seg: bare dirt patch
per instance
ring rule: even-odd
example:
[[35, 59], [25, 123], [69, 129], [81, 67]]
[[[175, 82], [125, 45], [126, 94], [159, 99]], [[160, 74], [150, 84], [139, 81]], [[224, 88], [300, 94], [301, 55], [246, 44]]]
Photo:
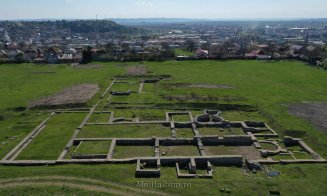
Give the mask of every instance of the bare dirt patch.
[[209, 155], [242, 155], [245, 159], [252, 160], [256, 160], [261, 158], [259, 151], [253, 146], [205, 146], [206, 153]]
[[145, 67], [147, 66], [141, 65], [135, 65], [137, 66], [128, 67], [126, 73], [128, 75], [133, 76], [137, 76], [146, 75], [148, 72], [147, 68]]
[[68, 105], [80, 105], [84, 104], [96, 94], [99, 90], [99, 86], [96, 84], [82, 84], [67, 88], [54, 95], [45, 97], [38, 100], [33, 101], [29, 104], [29, 108], [50, 107]]
[[304, 118], [308, 120], [312, 123], [318, 128], [326, 132], [327, 134], [327, 103], [303, 103], [299, 104], [294, 104], [290, 106], [289, 107], [289, 111], [290, 113], [299, 117]]

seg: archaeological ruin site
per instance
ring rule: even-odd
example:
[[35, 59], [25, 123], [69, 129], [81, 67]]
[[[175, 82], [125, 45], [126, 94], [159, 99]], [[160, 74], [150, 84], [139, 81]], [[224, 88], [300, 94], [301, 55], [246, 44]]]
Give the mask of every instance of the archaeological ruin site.
[[[257, 122], [247, 118], [242, 121], [234, 121], [224, 118], [224, 110], [218, 107], [202, 109], [194, 108], [175, 108], [173, 104], [166, 109], [153, 106], [149, 101], [158, 84], [163, 83], [168, 84], [172, 82], [169, 76], [137, 77], [120, 76], [112, 79], [109, 83], [107, 89], [94, 99], [98, 99], [93, 107], [89, 108], [76, 107], [67, 109], [49, 108], [43, 109], [49, 113], [48, 117], [41, 123], [24, 139], [1, 160], [0, 164], [6, 166], [30, 166], [72, 164], [136, 164], [135, 177], [140, 178], [160, 178], [161, 172], [161, 167], [175, 167], [177, 178], [212, 178], [215, 171], [212, 166], [235, 166], [248, 172], [260, 171], [265, 165], [278, 164], [310, 163], [308, 164], [326, 163], [326, 160], [314, 151], [300, 138], [295, 138], [287, 136], [281, 136], [265, 122]], [[20, 156], [33, 145], [37, 145], [36, 139], [51, 126], [50, 121], [54, 118], [69, 118], [65, 115], [73, 113], [84, 115], [80, 125], [69, 134], [73, 136], [63, 143], [67, 144], [62, 147], [62, 151], [55, 160], [33, 160], [33, 153], [29, 156]]]

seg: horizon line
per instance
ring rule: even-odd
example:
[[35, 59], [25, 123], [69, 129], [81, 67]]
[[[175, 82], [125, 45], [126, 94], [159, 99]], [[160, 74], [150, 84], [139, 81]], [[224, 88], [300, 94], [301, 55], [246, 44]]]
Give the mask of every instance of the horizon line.
[[279, 21], [309, 20], [316, 20], [327, 19], [327, 17], [304, 17], [284, 18], [277, 18], [279, 17], [273, 18], [219, 18], [215, 19], [207, 18], [191, 18], [185, 17], [187, 18], [181, 17], [182, 18], [171, 17], [173, 18], [165, 17], [128, 17], [120, 18], [122, 17], [115, 18], [109, 17], [107, 18], [28, 18], [24, 19], [20, 18], [16, 19], [1, 19], [0, 17], [0, 21], [30, 21], [51, 20], [159, 20], [157, 19], [166, 20], [184, 20], [205, 21], [277, 21], [281, 20]]

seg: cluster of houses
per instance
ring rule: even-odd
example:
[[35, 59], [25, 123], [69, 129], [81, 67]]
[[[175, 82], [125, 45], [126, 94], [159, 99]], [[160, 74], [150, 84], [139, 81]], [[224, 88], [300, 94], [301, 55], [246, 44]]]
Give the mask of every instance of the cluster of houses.
[[[322, 46], [312, 45], [304, 45], [288, 44], [278, 45], [258, 44], [254, 44], [248, 47], [244, 50], [242, 50], [241, 46], [234, 42], [233, 47], [221, 48], [227, 46], [219, 46], [216, 44], [212, 44], [208, 51], [200, 48], [195, 51], [193, 58], [204, 59], [218, 59], [216, 58], [225, 59], [247, 59], [268, 60], [272, 59], [276, 60], [283, 59], [296, 59], [306, 61], [310, 61], [310, 58], [315, 58], [317, 61], [322, 59], [320, 48]], [[181, 60], [191, 58], [183, 55], [181, 56], [177, 56], [177, 59]]]
[[[310, 56], [315, 56], [319, 55], [319, 47], [314, 45], [301, 45], [291, 44], [279, 45], [257, 44], [253, 44], [244, 50], [240, 45], [236, 43], [230, 44], [227, 46], [223, 44], [211, 43], [207, 49], [202, 49], [201, 45], [197, 45], [193, 55], [178, 55], [174, 58], [178, 60], [195, 59], [255, 59], [263, 60], [274, 59], [294, 59], [309, 60]], [[59, 49], [59, 47], [51, 47], [43, 49], [20, 49], [16, 47], [9, 47], [6, 49], [0, 49], [0, 61], [8, 63], [27, 62], [53, 64], [62, 63], [81, 63], [83, 59], [82, 51], [87, 49], [84, 47]], [[95, 60], [105, 60], [105, 57], [110, 57], [110, 59], [120, 60], [123, 56], [135, 54], [136, 55], [150, 55], [162, 50], [162, 46], [158, 45], [151, 45], [151, 47], [144, 47], [136, 45], [129, 45], [128, 48], [123, 48], [119, 45], [115, 45], [110, 51], [106, 51], [105, 45], [101, 46], [95, 47], [90, 51], [94, 54], [94, 57], [99, 57]], [[171, 50], [182, 49], [183, 45], [172, 44], [168, 46]]]
[[78, 50], [74, 48], [68, 48], [64, 50], [59, 49], [61, 48], [55, 47], [51, 47], [43, 49], [37, 49], [31, 48], [23, 50], [16, 47], [9, 47], [8, 49], [4, 49], [0, 50], [0, 61], [3, 62], [12, 63], [22, 62], [45, 63], [49, 64], [66, 63], [80, 63], [82, 60], [82, 53], [83, 49]]
[[[136, 36], [114, 37], [107, 33], [100, 34], [95, 32], [85, 33], [73, 33], [67, 30], [53, 29], [50, 32], [47, 28], [34, 24], [33, 28], [19, 28], [15, 29], [6, 27], [0, 28], [0, 62], [28, 62], [53, 64], [58, 63], [80, 63], [83, 59], [83, 51], [90, 47], [94, 60], [102, 61], [127, 59], [128, 60], [137, 60], [142, 59], [146, 60], [152, 57], [156, 59], [160, 58], [167, 59], [177, 58], [177, 60], [194, 59], [282, 59], [294, 58], [307, 61], [320, 60], [321, 56], [321, 50], [327, 41], [327, 28], [320, 26], [310, 28], [291, 28], [300, 24], [286, 24], [290, 27], [278, 25], [272, 26], [267, 25], [254, 28], [250, 25], [244, 24], [213, 24], [166, 24], [165, 27], [161, 27], [158, 32], [155, 31], [149, 34]], [[183, 54], [178, 53], [174, 54], [174, 51], [188, 51]]]

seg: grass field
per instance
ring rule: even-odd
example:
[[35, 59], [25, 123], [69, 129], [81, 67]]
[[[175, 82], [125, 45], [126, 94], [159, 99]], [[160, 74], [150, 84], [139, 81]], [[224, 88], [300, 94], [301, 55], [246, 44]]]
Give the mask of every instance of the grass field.
[[176, 56], [182, 56], [180, 55], [185, 56], [193, 56], [194, 54], [195, 53], [186, 50], [180, 49], [175, 49], [175, 52]]
[[138, 157], [150, 157], [154, 156], [154, 150], [152, 146], [116, 146], [113, 158], [121, 159], [125, 158]]
[[[250, 105], [253, 110], [230, 110], [221, 112], [224, 118], [230, 120], [246, 120], [265, 121], [281, 136], [299, 131], [305, 142], [323, 157], [327, 159], [327, 134], [313, 126], [309, 121], [290, 115], [288, 111], [288, 104], [306, 102], [327, 102], [327, 72], [296, 61], [279, 61], [275, 62], [257, 61], [187, 61], [183, 62], [167, 61], [165, 62], [144, 62], [151, 75], [171, 75], [170, 80], [157, 85], [145, 85], [143, 94], [133, 94], [129, 97], [115, 97], [111, 102], [123, 103], [128, 102], [136, 106], [143, 104], [152, 105], [150, 110], [123, 110], [115, 109], [115, 117], [140, 118], [145, 120], [164, 119], [164, 111], [172, 111], [160, 107], [200, 108], [220, 104]], [[26, 167], [0, 166], [0, 195], [12, 195], [33, 194], [41, 195], [50, 194], [87, 195], [91, 194], [108, 195], [124, 192], [135, 192], [137, 182], [185, 182], [193, 184], [190, 188], [181, 189], [171, 188], [153, 190], [157, 192], [184, 195], [220, 195], [219, 188], [229, 188], [233, 195], [267, 195], [270, 190], [278, 190], [283, 195], [327, 195], [327, 164], [279, 165], [268, 166], [268, 170], [278, 170], [281, 174], [275, 178], [259, 174], [247, 177], [241, 169], [232, 167], [215, 167], [214, 179], [177, 179], [175, 168], [161, 168], [161, 179], [135, 179], [135, 165], [81, 165], [77, 164], [41, 167]], [[115, 76], [125, 74], [127, 67], [140, 63], [126, 63], [126, 67], [118, 63], [104, 63], [101, 67], [90, 69], [77, 69], [64, 65], [43, 65], [23, 64], [0, 65], [0, 157], [3, 157], [31, 131], [48, 116], [49, 112], [25, 109], [30, 101], [55, 93], [67, 87], [84, 83], [100, 84], [101, 89], [95, 97], [87, 103], [88, 108], [93, 105]], [[56, 159], [86, 114], [59, 114], [49, 121], [48, 125], [40, 134], [22, 153], [17, 159]], [[167, 127], [112, 127], [90, 126], [85, 126], [78, 137], [134, 137], [171, 136], [171, 130]], [[184, 148], [160, 147], [160, 152], [167, 151], [169, 155], [199, 155], [198, 151], [190, 146]], [[152, 156], [153, 148], [139, 149], [121, 147], [114, 156], [121, 157], [147, 152]], [[81, 153], [93, 152], [106, 153], [111, 142], [94, 145], [81, 145]], [[167, 83], [228, 85], [233, 88], [178, 88]], [[138, 85], [118, 85], [117, 90], [138, 90]], [[110, 116], [94, 115], [90, 121], [101, 122]], [[229, 150], [238, 153], [232, 149], [215, 148], [210, 150], [216, 153], [225, 153]], [[307, 158], [307, 154], [300, 152], [293, 154], [297, 158]], [[271, 157], [277, 159], [287, 157], [291, 159], [287, 154]], [[201, 109], [191, 111], [194, 116], [201, 113]], [[145, 189], [137, 189], [141, 195], [153, 193], [144, 193]], [[37, 178], [33, 180], [24, 180], [23, 177]], [[187, 137], [181, 131], [179, 137]], [[36, 179], [47, 176], [48, 180]]]
[[168, 137], [171, 135], [171, 131], [169, 127], [165, 127], [160, 125], [141, 125], [143, 126], [137, 125], [117, 125], [103, 126], [92, 125], [88, 126], [85, 126], [82, 130], [78, 136], [78, 137], [83, 138], [150, 138], [154, 136], [161, 137]]
[[36, 139], [32, 141], [30, 145], [27, 146], [18, 157], [18, 159], [23, 160], [53, 160], [57, 159], [67, 143], [72, 136], [75, 130], [79, 125], [85, 116], [85, 114], [71, 114], [63, 114], [55, 115], [48, 123], [46, 128], [40, 133]]
[[83, 142], [79, 145], [78, 149], [73, 153], [76, 154], [80, 154], [84, 155], [91, 154], [108, 154], [108, 152], [110, 147], [111, 141], [104, 141], [90, 142], [86, 141], [88, 142]]

